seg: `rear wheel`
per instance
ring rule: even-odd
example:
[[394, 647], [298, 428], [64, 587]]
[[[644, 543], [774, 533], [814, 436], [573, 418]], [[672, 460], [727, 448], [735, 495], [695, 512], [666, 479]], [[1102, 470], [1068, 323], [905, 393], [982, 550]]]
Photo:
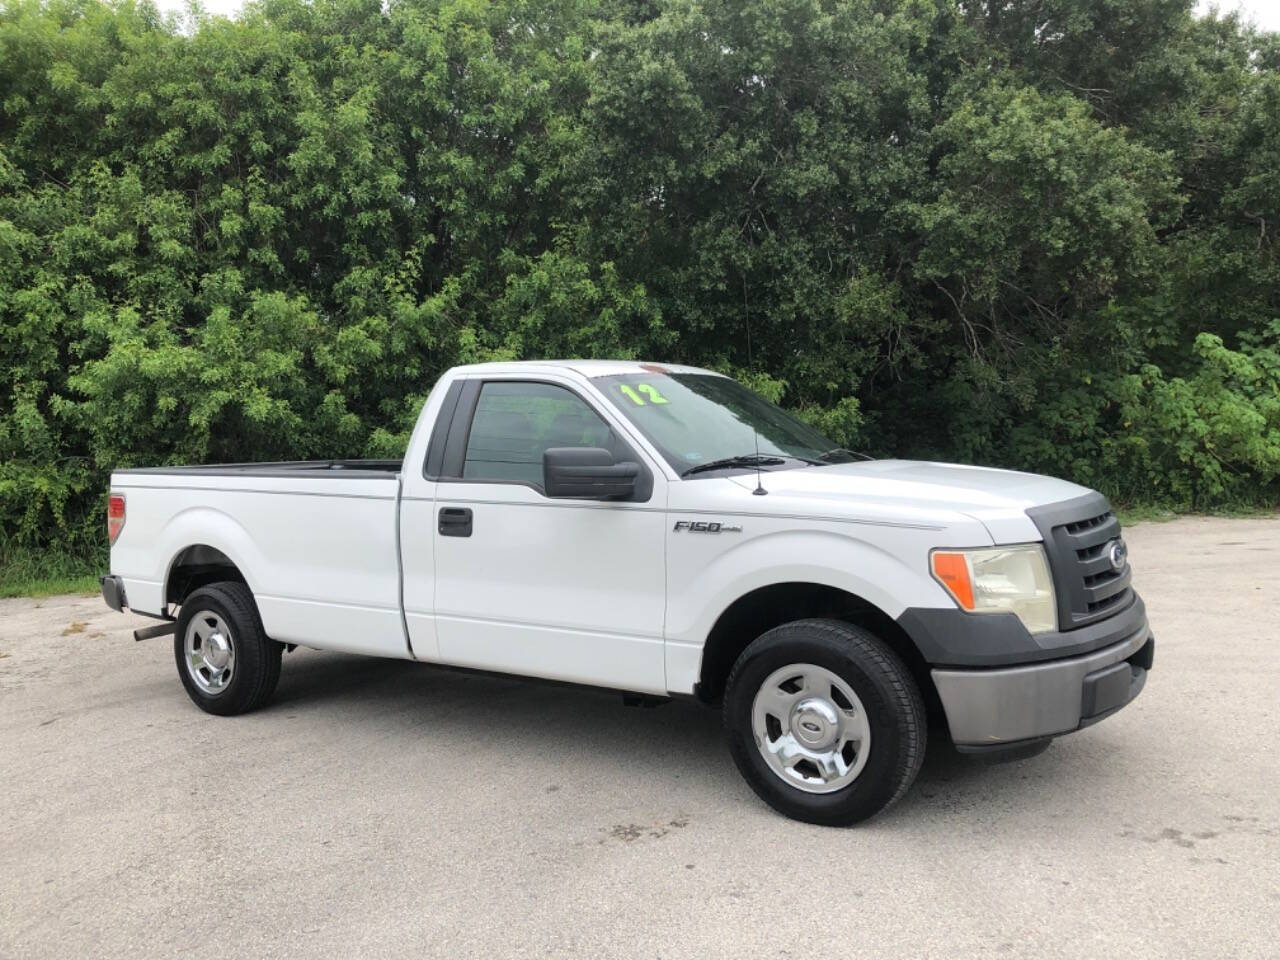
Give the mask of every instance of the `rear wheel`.
[[764, 634], [747, 647], [730, 673], [724, 701], [724, 718], [735, 763], [757, 794], [778, 811], [797, 820], [827, 825], [849, 825], [871, 817], [901, 798], [915, 778], [923, 760], [927, 730], [921, 695], [906, 666], [881, 640], [862, 628], [836, 620], [806, 620], [785, 624]]
[[266, 636], [252, 595], [245, 584], [237, 582], [220, 582], [198, 589], [185, 599], [179, 611], [174, 648], [178, 671], [188, 695], [200, 708], [212, 714], [233, 715], [256, 709], [269, 699], [278, 683], [283, 646]]

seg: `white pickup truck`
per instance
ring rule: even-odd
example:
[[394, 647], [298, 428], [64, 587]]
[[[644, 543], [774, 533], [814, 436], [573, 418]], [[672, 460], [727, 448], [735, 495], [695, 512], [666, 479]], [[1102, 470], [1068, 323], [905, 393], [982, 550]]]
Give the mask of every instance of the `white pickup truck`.
[[927, 462], [869, 460], [848, 451], [727, 377], [698, 368], [630, 362], [564, 361], [473, 365], [451, 369], [431, 391], [402, 462], [340, 461], [121, 470], [112, 475], [108, 512], [112, 573], [101, 580], [106, 603], [167, 621], [138, 634], [173, 634], [177, 670], [192, 701], [211, 714], [237, 714], [265, 704], [278, 681], [282, 652], [296, 645], [588, 684], [642, 697], [689, 697], [722, 708], [732, 754], [745, 779], [765, 801], [790, 817], [823, 824], [849, 824], [869, 817], [904, 795], [923, 761], [927, 716], [945, 724], [960, 751], [1023, 756], [1128, 704], [1143, 688], [1154, 647], [1142, 601], [1133, 590], [1120, 527], [1103, 495], [1064, 481], [1016, 472]]

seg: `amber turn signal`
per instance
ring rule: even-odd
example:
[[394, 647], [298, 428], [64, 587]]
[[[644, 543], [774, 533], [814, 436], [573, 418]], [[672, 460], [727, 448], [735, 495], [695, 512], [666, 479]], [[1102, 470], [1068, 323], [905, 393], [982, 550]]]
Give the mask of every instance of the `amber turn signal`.
[[935, 551], [932, 555], [933, 574], [945, 587], [962, 608], [971, 612], [974, 608], [974, 593], [968, 563], [964, 554], [952, 552], [939, 552]]

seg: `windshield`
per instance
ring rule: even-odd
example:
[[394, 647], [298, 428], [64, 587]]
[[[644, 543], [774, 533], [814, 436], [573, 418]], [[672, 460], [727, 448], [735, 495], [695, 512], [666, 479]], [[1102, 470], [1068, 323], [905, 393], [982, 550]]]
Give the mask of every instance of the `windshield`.
[[[650, 440], [678, 473], [685, 474], [702, 465], [733, 458], [754, 458], [757, 442], [761, 458], [792, 458], [778, 463], [761, 463], [765, 468], [781, 466], [794, 467], [808, 463], [835, 463], [853, 459], [820, 433], [730, 378], [707, 374], [642, 372], [597, 378], [596, 383], [608, 399]], [[724, 469], [743, 468], [755, 469], [755, 464], [727, 464]]]

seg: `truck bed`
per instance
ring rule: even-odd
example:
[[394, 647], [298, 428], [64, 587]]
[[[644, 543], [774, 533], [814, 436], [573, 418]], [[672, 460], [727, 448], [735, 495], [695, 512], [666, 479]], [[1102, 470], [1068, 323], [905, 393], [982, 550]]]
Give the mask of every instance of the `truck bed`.
[[131, 609], [155, 615], [165, 613], [173, 565], [183, 565], [188, 548], [219, 552], [240, 570], [253, 590], [261, 618], [269, 634], [283, 642], [315, 643], [334, 650], [390, 656], [408, 655], [399, 605], [398, 510], [400, 460], [328, 460], [156, 467], [113, 472], [111, 492], [125, 499], [125, 523], [112, 551], [113, 572], [120, 574]]
[[347, 459], [332, 459], [313, 461], [293, 461], [149, 467], [115, 470], [116, 475], [142, 474], [147, 475], [182, 475], [204, 477], [301, 477], [317, 479], [328, 477], [356, 476], [367, 479], [394, 478], [401, 470], [402, 460]]

